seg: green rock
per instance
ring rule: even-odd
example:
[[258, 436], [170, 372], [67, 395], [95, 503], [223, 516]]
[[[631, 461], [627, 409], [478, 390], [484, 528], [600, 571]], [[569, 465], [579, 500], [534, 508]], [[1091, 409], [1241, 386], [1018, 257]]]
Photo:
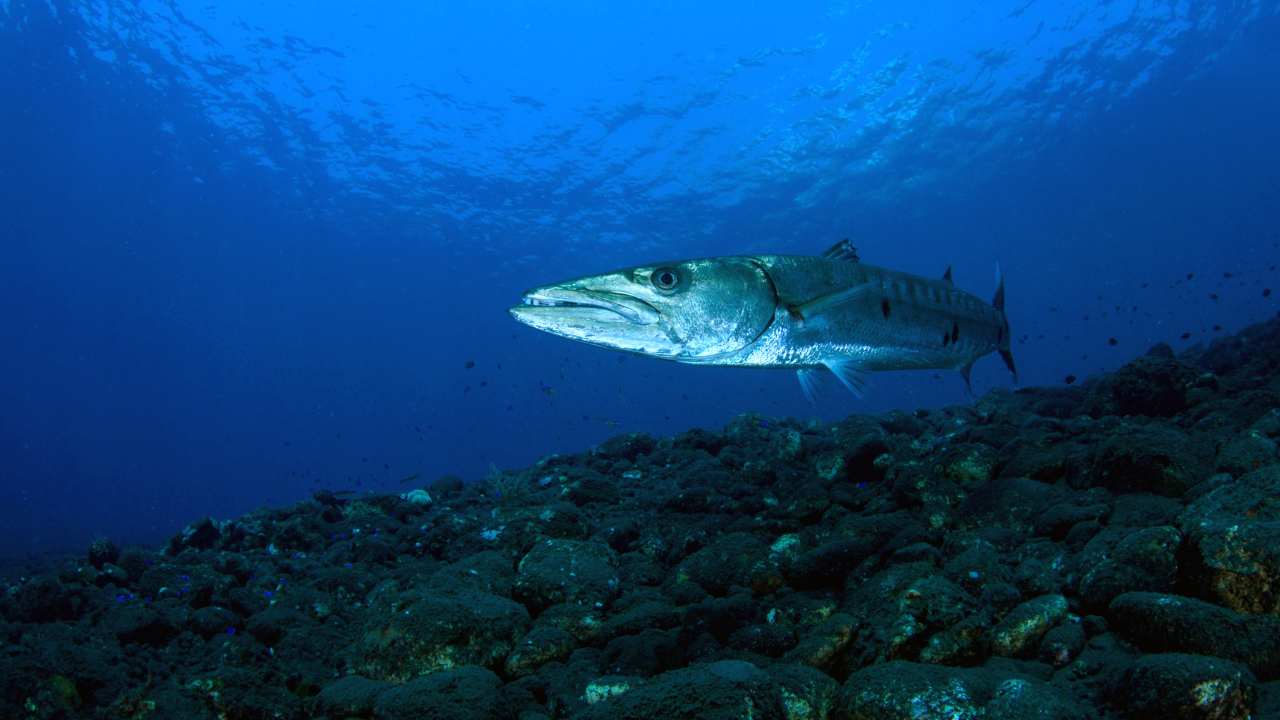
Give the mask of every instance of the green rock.
[[791, 662], [804, 664], [828, 672], [836, 672], [844, 660], [844, 653], [848, 648], [858, 624], [852, 616], [841, 613], [835, 613], [803, 634], [796, 647], [787, 653], [786, 659]]
[[349, 675], [323, 687], [317, 698], [317, 705], [321, 711], [332, 717], [343, 717], [372, 714], [377, 696], [393, 685], [389, 683], [377, 681], [358, 675]]
[[520, 677], [531, 674], [547, 662], [563, 659], [569, 655], [577, 645], [576, 639], [566, 631], [558, 627], [543, 625], [535, 627], [520, 640], [506, 659], [504, 667], [506, 675], [510, 677]]
[[1261, 680], [1280, 679], [1280, 618], [1267, 615], [1248, 615], [1196, 599], [1175, 595], [1140, 592], [1122, 594], [1112, 602], [1108, 614], [1109, 623], [1119, 634], [1146, 652], [1174, 652], [1214, 656], [1247, 665]]
[[1012, 657], [1028, 655], [1037, 648], [1041, 638], [1054, 626], [1066, 617], [1068, 608], [1066, 599], [1062, 595], [1052, 594], [1041, 596], [1023, 603], [1016, 607], [1005, 616], [992, 632], [992, 652], [997, 655]]
[[1270, 465], [1240, 477], [1234, 482], [1222, 485], [1195, 500], [1180, 517], [1179, 523], [1187, 537], [1190, 549], [1186, 577], [1209, 597], [1228, 607], [1241, 612], [1280, 615], [1280, 465]]
[[1109, 552], [1096, 547], [1107, 543], [1108, 535], [1104, 533], [1096, 537], [1084, 549], [1082, 562], [1084, 573], [1080, 581], [1078, 593], [1086, 610], [1092, 612], [1100, 612], [1106, 609], [1115, 597], [1125, 592], [1140, 591], [1165, 592], [1173, 589], [1178, 571], [1177, 553], [1182, 541], [1182, 535], [1175, 527], [1163, 526], [1143, 529], [1125, 535]]
[[1198, 655], [1168, 653], [1142, 657], [1135, 662], [1125, 678], [1124, 693], [1126, 710], [1133, 720], [1164, 720], [1171, 717], [1180, 720], [1250, 720], [1257, 694], [1256, 681], [1248, 669], [1234, 662]]
[[560, 539], [549, 539], [537, 543], [519, 563], [513, 591], [513, 596], [536, 612], [557, 603], [569, 603], [604, 606], [617, 594], [619, 587], [616, 553], [603, 542]]
[[807, 665], [784, 664], [770, 667], [768, 671], [778, 688], [786, 720], [825, 720], [833, 716], [840, 689], [839, 684], [829, 676]]
[[529, 624], [529, 616], [522, 606], [506, 598], [475, 592], [462, 592], [451, 596], [429, 595], [398, 611], [371, 613], [362, 637], [355, 649], [354, 665], [359, 672], [374, 679], [401, 682], [422, 675], [466, 665], [475, 665], [499, 669]]
[[735, 660], [724, 660], [668, 672], [635, 686], [629, 684], [621, 693], [612, 693], [587, 707], [586, 711], [576, 716], [577, 720], [650, 720], [656, 718], [667, 720], [787, 720], [781, 688], [764, 671], [749, 663]]
[[499, 687], [502, 681], [487, 669], [471, 666], [463, 666], [417, 678], [391, 688], [378, 695], [374, 707], [374, 720], [483, 720], [500, 716]]
[[1085, 717], [1074, 702], [1046, 683], [1032, 679], [980, 668], [959, 668], [894, 661], [869, 667], [852, 674], [843, 686], [836, 716], [845, 720], [1050, 720], [1081, 720]]
[[1250, 430], [1230, 440], [1222, 446], [1217, 455], [1216, 466], [1219, 471], [1229, 473], [1237, 477], [1277, 462], [1277, 443], [1257, 430]]

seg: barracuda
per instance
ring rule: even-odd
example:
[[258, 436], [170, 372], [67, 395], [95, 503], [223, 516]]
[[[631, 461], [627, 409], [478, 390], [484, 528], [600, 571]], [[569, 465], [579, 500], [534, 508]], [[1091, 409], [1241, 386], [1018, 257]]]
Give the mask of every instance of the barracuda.
[[866, 373], [885, 370], [954, 369], [961, 373], [967, 386], [974, 361], [996, 351], [1017, 380], [1001, 278], [992, 304], [954, 286], [950, 269], [938, 280], [865, 264], [847, 239], [820, 256], [763, 255], [707, 258], [642, 266], [535, 288], [509, 311], [518, 321], [555, 335], [608, 348], [694, 364], [796, 369], [806, 396], [813, 399], [820, 369], [828, 369], [850, 390], [860, 396]]

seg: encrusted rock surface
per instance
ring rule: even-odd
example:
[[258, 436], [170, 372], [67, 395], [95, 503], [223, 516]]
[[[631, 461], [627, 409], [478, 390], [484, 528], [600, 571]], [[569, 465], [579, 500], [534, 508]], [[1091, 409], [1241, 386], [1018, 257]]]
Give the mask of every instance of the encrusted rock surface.
[[1160, 346], [1116, 373], [1067, 388], [992, 392], [969, 407], [855, 417], [830, 425], [744, 414], [721, 431], [695, 430], [668, 439], [627, 433], [583, 454], [558, 456], [470, 484], [446, 477], [417, 493], [347, 497], [326, 493], [292, 507], [262, 510], [237, 519], [195, 521], [161, 548], [120, 547], [102, 538], [80, 556], [6, 583], [0, 597], [0, 718], [369, 719], [754, 718], [788, 720], [1078, 720], [1280, 718], [1280, 326], [1275, 320], [1182, 356]]

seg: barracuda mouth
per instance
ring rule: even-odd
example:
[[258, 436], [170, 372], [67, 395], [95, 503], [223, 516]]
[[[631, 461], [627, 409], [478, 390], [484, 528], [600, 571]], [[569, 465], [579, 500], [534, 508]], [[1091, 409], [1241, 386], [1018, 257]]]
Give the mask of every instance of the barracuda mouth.
[[[552, 287], [533, 290], [523, 295], [521, 304], [511, 308], [511, 313], [518, 319], [533, 325], [541, 325], [550, 321], [566, 321], [625, 322], [640, 325], [650, 325], [661, 319], [658, 312], [651, 304], [629, 295], [605, 291]], [[534, 320], [543, 321], [537, 324]]]

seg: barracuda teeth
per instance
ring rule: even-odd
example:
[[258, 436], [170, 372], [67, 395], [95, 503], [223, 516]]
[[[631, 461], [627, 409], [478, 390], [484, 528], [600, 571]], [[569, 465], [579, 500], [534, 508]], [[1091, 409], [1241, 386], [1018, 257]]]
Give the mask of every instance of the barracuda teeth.
[[555, 301], [532, 298], [524, 298], [524, 305], [536, 306], [551, 307], [560, 305], [561, 303]]

